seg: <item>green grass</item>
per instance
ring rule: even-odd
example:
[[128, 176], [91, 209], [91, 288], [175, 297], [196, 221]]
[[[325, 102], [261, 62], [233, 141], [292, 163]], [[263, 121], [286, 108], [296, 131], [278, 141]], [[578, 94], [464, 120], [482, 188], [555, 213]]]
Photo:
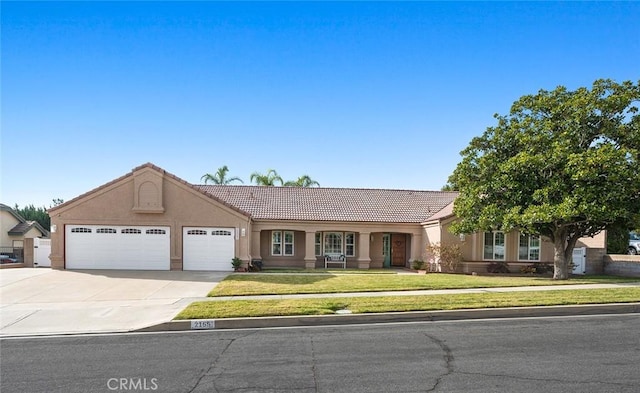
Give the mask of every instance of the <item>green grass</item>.
[[408, 274], [245, 274], [240, 273], [230, 275], [213, 289], [207, 296], [232, 296], [278, 294], [304, 294], [327, 293], [365, 292], [411, 290], [455, 289], [528, 286], [557, 285], [596, 283], [618, 283], [638, 281], [638, 278], [626, 278], [606, 276], [589, 276], [560, 281], [542, 277], [531, 277], [477, 276], [454, 274], [430, 274], [424, 275]]
[[355, 313], [368, 313], [422, 311], [485, 308], [540, 306], [640, 302], [640, 288], [633, 288], [595, 289], [546, 291], [539, 292], [531, 291], [503, 293], [459, 294], [445, 295], [399, 296], [340, 298], [290, 299], [278, 300], [239, 300], [196, 302], [184, 309], [175, 319], [202, 319], [246, 317], [311, 315], [319, 315], [334, 314], [336, 310], [348, 309]]
[[366, 269], [368, 270], [360, 269], [331, 269], [333, 268], [326, 269], [322, 268], [312, 269], [302, 269], [280, 268], [267, 268], [263, 270], [258, 274], [267, 273], [283, 273], [306, 274], [397, 274], [397, 272], [393, 270], [387, 269]]

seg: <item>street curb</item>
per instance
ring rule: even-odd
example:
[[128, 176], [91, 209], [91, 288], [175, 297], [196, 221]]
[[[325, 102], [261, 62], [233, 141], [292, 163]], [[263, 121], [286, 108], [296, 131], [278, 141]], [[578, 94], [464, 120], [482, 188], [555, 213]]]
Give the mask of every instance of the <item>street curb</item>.
[[640, 303], [616, 303], [608, 304], [557, 306], [523, 307], [474, 309], [430, 311], [398, 312], [367, 314], [343, 314], [308, 316], [259, 317], [172, 321], [135, 330], [135, 332], [147, 332], [201, 330], [247, 329], [258, 328], [319, 326], [357, 324], [404, 322], [424, 322], [502, 318], [511, 318], [611, 314], [640, 313]]

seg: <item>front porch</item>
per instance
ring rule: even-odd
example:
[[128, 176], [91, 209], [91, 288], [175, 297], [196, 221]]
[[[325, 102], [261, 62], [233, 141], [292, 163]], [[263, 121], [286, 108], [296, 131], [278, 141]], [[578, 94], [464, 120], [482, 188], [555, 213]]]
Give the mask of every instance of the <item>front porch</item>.
[[346, 259], [346, 269], [365, 269], [396, 268], [409, 267], [411, 260], [420, 258], [421, 250], [421, 241], [419, 233], [402, 233], [394, 231], [366, 231], [359, 228], [341, 226], [329, 227], [315, 229], [317, 230], [283, 229], [274, 227], [252, 231], [251, 248], [251, 259], [260, 259], [265, 267], [282, 268], [300, 268], [313, 269], [325, 267], [324, 260], [325, 255], [332, 254], [344, 255]]

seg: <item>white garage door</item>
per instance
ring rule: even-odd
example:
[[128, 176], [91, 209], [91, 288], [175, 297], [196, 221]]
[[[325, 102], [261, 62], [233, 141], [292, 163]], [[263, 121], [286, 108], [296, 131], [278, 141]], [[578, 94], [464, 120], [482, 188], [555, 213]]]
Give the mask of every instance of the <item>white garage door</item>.
[[229, 271], [233, 270], [231, 263], [232, 259], [235, 255], [235, 237], [233, 228], [217, 228], [185, 227], [183, 230], [183, 270]]
[[65, 229], [66, 247], [66, 269], [112, 269], [135, 270], [170, 270], [170, 227], [140, 226], [107, 226], [85, 225], [67, 225]]

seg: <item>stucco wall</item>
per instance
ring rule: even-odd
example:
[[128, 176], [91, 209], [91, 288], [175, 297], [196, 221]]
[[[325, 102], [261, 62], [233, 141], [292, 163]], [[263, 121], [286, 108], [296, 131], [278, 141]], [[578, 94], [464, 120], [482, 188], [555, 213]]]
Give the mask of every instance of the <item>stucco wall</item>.
[[604, 255], [603, 259], [604, 261], [604, 274], [610, 275], [634, 277], [640, 277], [640, 255]]
[[8, 231], [15, 227], [19, 222], [12, 214], [6, 211], [0, 211], [0, 246], [7, 247], [12, 246], [13, 239], [20, 239], [19, 237], [9, 236]]
[[[64, 268], [65, 225], [74, 224], [109, 225], [140, 225], [169, 226], [171, 233], [170, 253], [172, 270], [182, 270], [182, 227], [194, 226], [237, 228], [240, 233], [244, 227], [246, 236], [238, 236], [235, 245], [236, 256], [246, 261], [249, 259], [249, 239], [250, 235], [249, 218], [195, 190], [189, 186], [171, 177], [159, 173], [150, 168], [143, 168], [140, 172], [106, 185], [50, 212], [52, 224], [55, 228], [55, 232], [51, 234], [52, 243], [51, 258], [53, 268]], [[159, 189], [162, 193], [162, 212], [134, 212], [134, 177], [139, 174], [149, 177], [148, 171], [152, 171], [156, 176], [160, 176]]]
[[606, 248], [606, 231], [602, 231], [593, 237], [584, 237], [579, 239], [576, 244], [576, 247], [599, 248], [603, 248], [602, 249]]
[[287, 267], [304, 268], [305, 266], [304, 260], [305, 256], [305, 232], [299, 231], [293, 231], [294, 235], [294, 255], [290, 256], [281, 255], [283, 256], [271, 255], [271, 248], [272, 230], [260, 231], [260, 254], [264, 264], [263, 267], [267, 268], [270, 267]]

